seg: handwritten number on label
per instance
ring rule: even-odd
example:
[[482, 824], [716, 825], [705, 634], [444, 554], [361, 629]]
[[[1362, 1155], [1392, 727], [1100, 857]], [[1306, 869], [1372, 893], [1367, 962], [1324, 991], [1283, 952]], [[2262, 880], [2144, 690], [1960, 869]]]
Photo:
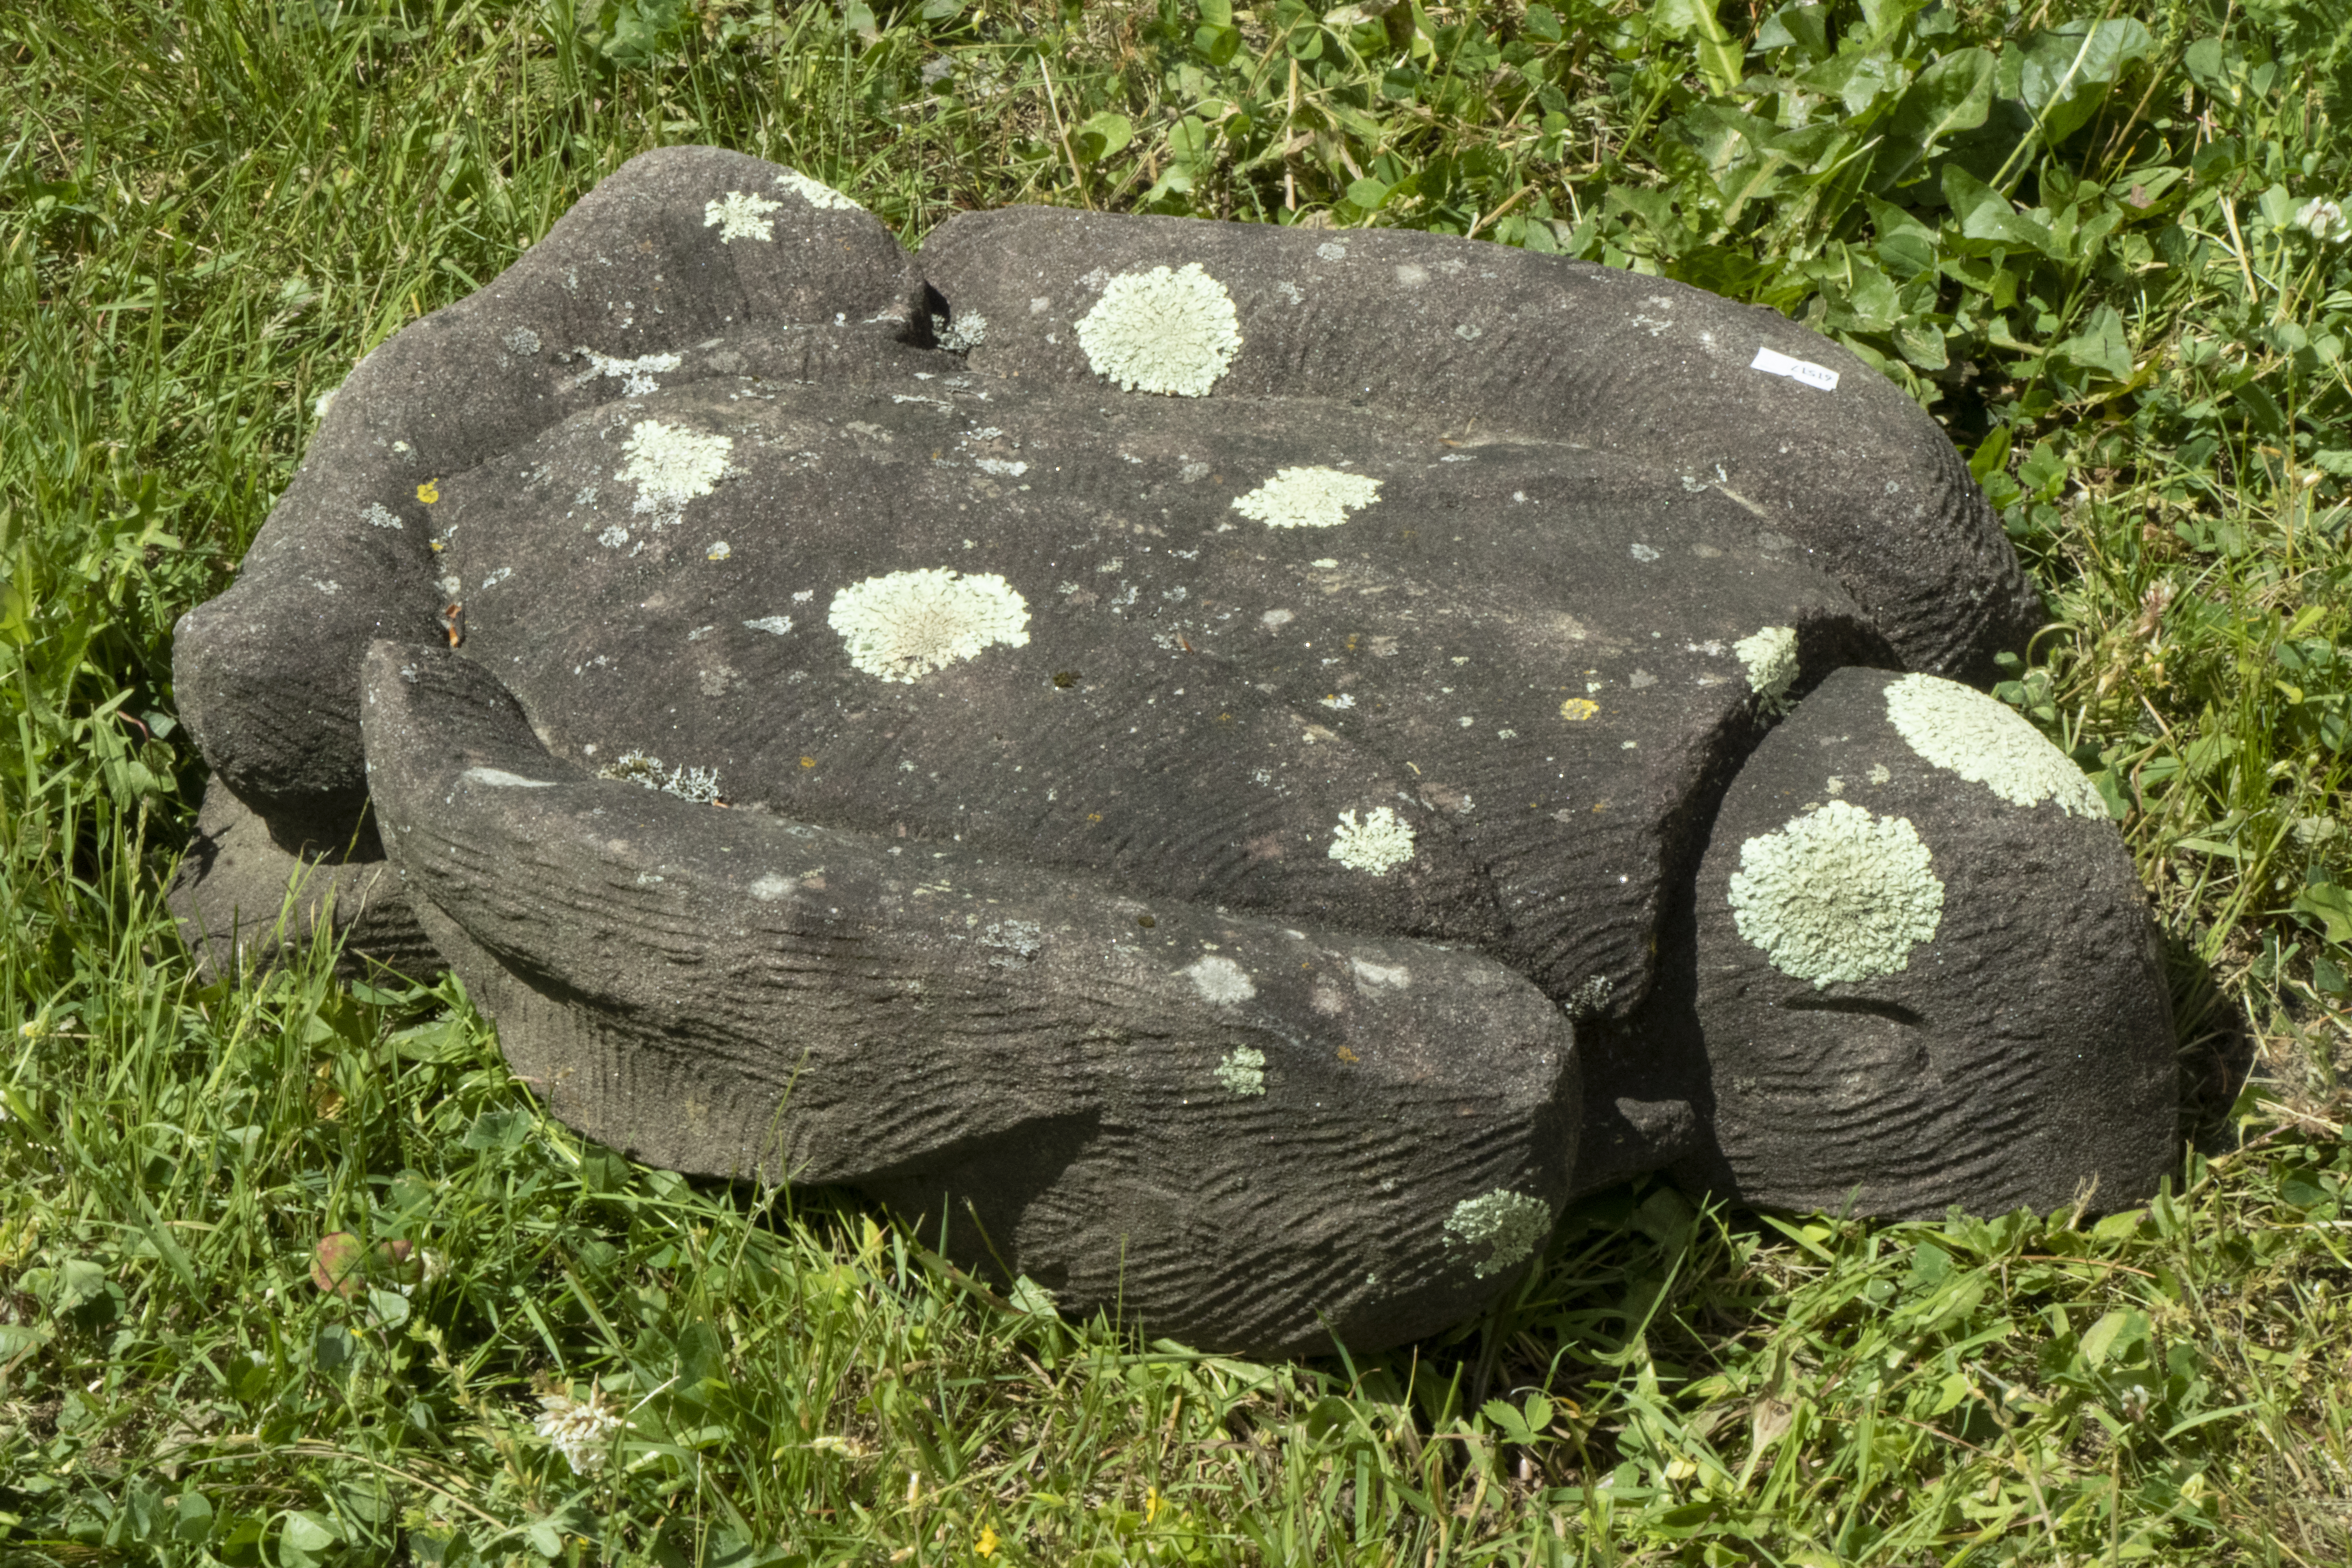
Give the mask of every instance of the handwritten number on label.
[[1782, 354], [1769, 348], [1759, 346], [1749, 368], [1769, 374], [1786, 377], [1823, 391], [1834, 391], [1839, 382], [1839, 373], [1818, 364]]

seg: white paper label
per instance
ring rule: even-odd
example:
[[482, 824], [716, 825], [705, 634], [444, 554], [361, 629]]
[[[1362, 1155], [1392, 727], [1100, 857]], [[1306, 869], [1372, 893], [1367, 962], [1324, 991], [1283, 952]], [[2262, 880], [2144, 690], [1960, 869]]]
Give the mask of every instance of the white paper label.
[[1759, 347], [1750, 368], [1768, 374], [1783, 376], [1821, 390], [1834, 391], [1839, 382], [1839, 373], [1818, 364], [1787, 356], [1767, 347]]

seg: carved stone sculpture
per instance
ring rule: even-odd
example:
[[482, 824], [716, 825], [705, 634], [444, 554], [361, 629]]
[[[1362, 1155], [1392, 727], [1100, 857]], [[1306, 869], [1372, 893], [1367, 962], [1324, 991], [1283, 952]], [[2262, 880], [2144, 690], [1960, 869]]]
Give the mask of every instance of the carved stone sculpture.
[[1856, 359], [1792, 322], [1669, 282], [1440, 236], [1300, 230], [1030, 209], [960, 216], [911, 257], [851, 201], [795, 173], [717, 149], [669, 149], [627, 164], [492, 285], [394, 336], [352, 372], [231, 590], [181, 623], [177, 692], [215, 777], [176, 902], [215, 963], [273, 932], [290, 872], [322, 857], [294, 909], [396, 967], [454, 966], [553, 1112], [593, 1137], [678, 1170], [851, 1184], [934, 1226], [955, 1256], [1204, 1344], [1273, 1352], [1389, 1345], [1463, 1319], [1516, 1279], [1572, 1194], [1647, 1169], [1745, 1201], [1903, 1215], [2145, 1194], [2174, 1159], [2175, 1083], [2168, 1004], [2133, 867], [2095, 791], [2031, 726], [1972, 686], [2033, 626], [2038, 605], [1969, 473], [1929, 418]]

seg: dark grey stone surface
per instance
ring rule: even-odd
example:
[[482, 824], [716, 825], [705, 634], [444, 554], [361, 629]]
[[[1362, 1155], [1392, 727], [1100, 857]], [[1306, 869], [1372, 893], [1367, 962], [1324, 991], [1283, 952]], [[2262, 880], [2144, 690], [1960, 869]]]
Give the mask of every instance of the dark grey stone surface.
[[[1517, 1270], [1566, 1193], [1578, 1110], [1570, 1024], [1528, 981], [1478, 952], [1233, 915], [990, 857], [698, 804], [591, 774], [546, 753], [516, 701], [484, 668], [440, 650], [379, 643], [368, 661], [364, 732], [386, 838], [431, 932], [499, 1026], [510, 1062], [568, 1122], [647, 1160], [681, 1169], [861, 1185], [948, 1221], [950, 1248], [978, 1267], [1002, 1262], [1082, 1307], [1122, 1301], [1160, 1332], [1289, 1352], [1399, 1342], [1458, 1320]], [[1498, 1254], [1475, 1221], [1517, 1206], [1541, 1213]]]
[[275, 841], [268, 826], [215, 780], [206, 789], [193, 839], [167, 894], [169, 906], [207, 980], [251, 965], [268, 966], [281, 953], [327, 933], [344, 942], [337, 970], [348, 978], [363, 978], [379, 965], [415, 979], [436, 974], [446, 965], [417, 923], [393, 868], [384, 861], [371, 832], [366, 836], [373, 853], [354, 856], [352, 844], [299, 840], [289, 847]]
[[[2144, 1201], [2178, 1162], [2176, 1056], [2156, 933], [2128, 851], [2073, 764], [1990, 699], [1964, 693], [1991, 713], [1960, 714], [1943, 763], [1928, 760], [1889, 720], [1889, 689], [1904, 678], [1854, 668], [1835, 672], [1748, 759], [1726, 797], [1696, 884], [1694, 1015], [1706, 1063], [1700, 1123], [1709, 1131], [1682, 1166], [1685, 1179], [1751, 1204], [1935, 1218], [1955, 1204], [1980, 1212], [2062, 1207], [2094, 1189], [2102, 1209]], [[1750, 845], [1838, 808], [1909, 827], [1916, 850], [1882, 834], [1873, 858], [1887, 879], [1847, 879], [1831, 900], [1773, 911], [1763, 922], [1883, 932], [1897, 921], [1906, 853], [1942, 886], [1934, 934], [1907, 948], [1899, 969], [1814, 984], [1778, 968], [1731, 905], [1731, 877], [1758, 856]], [[1957, 773], [1953, 764], [1996, 778], [2010, 794]]]
[[[1157, 265], [1199, 263], [1233, 293], [1243, 342], [1212, 397], [1316, 399], [1406, 412], [1425, 432], [1478, 439], [1551, 438], [1615, 454], [1748, 508], [1759, 526], [1791, 536], [1847, 588], [1909, 668], [1989, 681], [1994, 654], [2017, 647], [2042, 621], [2041, 607], [1982, 495], [1935, 422], [1903, 393], [1838, 345], [1768, 309], [1740, 305], [1679, 283], [1531, 252], [1402, 230], [1319, 231], [1032, 208], [959, 215], [930, 236], [920, 257], [928, 282], [961, 315], [986, 321], [972, 365], [994, 375], [1100, 386], [1075, 330], [1112, 277]], [[1836, 372], [1833, 392], [1751, 368], [1759, 347]]]
[[[1751, 1201], [1914, 1211], [2143, 1193], [2170, 1163], [2169, 1034], [2126, 856], [2105, 819], [2003, 802], [1966, 770], [1859, 752], [1814, 816], [1904, 822], [1945, 901], [1889, 884], [1907, 969], [1815, 986], [1774, 920], [1732, 905], [1748, 841], [1786, 833], [1823, 740], [1856, 746], [1896, 669], [1979, 670], [2032, 624], [2033, 600], [1963, 466], [1926, 416], [1843, 352], [1782, 320], [1665, 284], [1457, 240], [1023, 212], [958, 217], [912, 262], [866, 214], [770, 164], [692, 148], [632, 162], [494, 286], [388, 342], [348, 382], [234, 589], [183, 623], [179, 695], [222, 791], [251, 805], [277, 853], [357, 837], [354, 865], [396, 868], [415, 927], [494, 1016], [514, 1067], [584, 1132], [677, 1169], [853, 1184], [944, 1228], [950, 1251], [1205, 1345], [1262, 1351], [1387, 1345], [1462, 1318], [1507, 1285], [1572, 1192], [1661, 1167]], [[2011, 773], [2078, 800], [2080, 773], [2012, 717]], [[215, 861], [193, 861], [179, 905], [208, 918], [252, 894]], [[1749, 368], [1759, 347], [1837, 372], [1833, 392]], [[1986, 698], [1933, 680], [1926, 706], [1982, 730]], [[2032, 958], [2057, 951], [2082, 980], [2071, 1004]]]
[[[779, 184], [775, 166], [717, 148], [674, 148], [646, 154], [579, 202], [536, 247], [483, 290], [413, 323], [368, 355], [343, 384], [229, 591], [184, 616], [175, 631], [174, 678], [183, 714], [215, 773], [264, 816], [315, 821], [323, 838], [348, 836], [366, 798], [357, 720], [357, 653], [373, 637], [434, 637], [442, 600], [428, 543], [435, 525], [419, 487], [494, 458], [561, 417], [618, 397], [629, 376], [603, 372], [583, 347], [613, 363], [677, 352], [755, 322], [789, 333], [795, 325], [868, 321], [909, 330], [919, 291], [912, 266], [886, 229], [861, 210], [820, 210]], [[774, 196], [787, 218], [781, 241], [722, 244], [706, 221], [708, 203], [730, 189]]]
[[[730, 801], [920, 844], [937, 840], [1108, 877], [1125, 889], [1362, 929], [1482, 944], [1562, 998], [1586, 988], [1619, 1013], [1646, 994], [1660, 889], [1677, 876], [1702, 779], [1731, 765], [1759, 731], [1758, 698], [1733, 645], [1775, 624], [1797, 629], [1815, 668], [1890, 655], [1837, 585], [1725, 500], [1617, 459], [1550, 442], [1494, 442], [1457, 454], [1402, 416], [1307, 404], [1281, 414], [1219, 400], [1105, 408], [1100, 395], [979, 381], [918, 353], [792, 384], [742, 375], [663, 389], [568, 420], [492, 464], [443, 481], [446, 563], [467, 584], [467, 654], [499, 675], [555, 752], [594, 771], [635, 752], [712, 778]], [[856, 668], [828, 616], [844, 588], [907, 569], [998, 576], [1025, 605], [1024, 638], [902, 684]], [[730, 442], [728, 476], [664, 528], [639, 514], [614, 448], [646, 424]], [[1337, 461], [1381, 485], [1378, 499], [1333, 528], [1269, 528], [1234, 502], [1288, 467]], [[1392, 875], [1366, 876], [1329, 854], [1342, 813], [1393, 812], [1415, 835], [1416, 853]]]

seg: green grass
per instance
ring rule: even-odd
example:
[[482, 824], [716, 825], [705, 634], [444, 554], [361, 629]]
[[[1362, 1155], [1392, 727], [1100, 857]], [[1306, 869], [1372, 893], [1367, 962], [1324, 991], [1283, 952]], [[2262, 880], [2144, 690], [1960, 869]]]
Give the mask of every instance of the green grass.
[[[2341, 807], [2349, 732], [2352, 250], [2297, 223], [2308, 200], [2352, 194], [2348, 35], [2331, 0], [2181, 0], [2134, 21], [2080, 4], [1830, 6], [1360, 5], [1324, 26], [1302, 5], [870, 5], [354, 0], [54, 0], [0, 9], [0, 979], [8, 1011], [0, 1099], [0, 1563], [2342, 1563], [2352, 1552], [2352, 1149], [2343, 1138], [2352, 850]], [[1809, 319], [1906, 384], [1968, 450], [2051, 605], [2051, 625], [2001, 692], [2077, 756], [2118, 814], [2172, 945], [2200, 1154], [2144, 1210], [1895, 1226], [1704, 1210], [1656, 1182], [1602, 1193], [1569, 1215], [1544, 1266], [1481, 1322], [1391, 1356], [1262, 1366], [1042, 1317], [958, 1277], [875, 1214], [827, 1193], [732, 1189], [635, 1167], [545, 1121], [458, 988], [339, 985], [322, 952], [273, 974], [202, 984], [159, 906], [202, 776], [172, 711], [172, 620], [223, 586], [302, 447], [313, 401], [383, 336], [485, 281], [626, 156], [677, 141], [715, 142], [795, 165], [856, 196], [912, 244], [953, 209], [1027, 201], [1329, 226], [1431, 227], [1684, 278]], [[533, 1430], [542, 1397], [595, 1398], [626, 1417], [583, 1475]], [[343, 1232], [348, 1277], [320, 1288], [316, 1248]], [[2240, 1042], [2258, 1055], [2253, 1088], [2229, 1099]]]

